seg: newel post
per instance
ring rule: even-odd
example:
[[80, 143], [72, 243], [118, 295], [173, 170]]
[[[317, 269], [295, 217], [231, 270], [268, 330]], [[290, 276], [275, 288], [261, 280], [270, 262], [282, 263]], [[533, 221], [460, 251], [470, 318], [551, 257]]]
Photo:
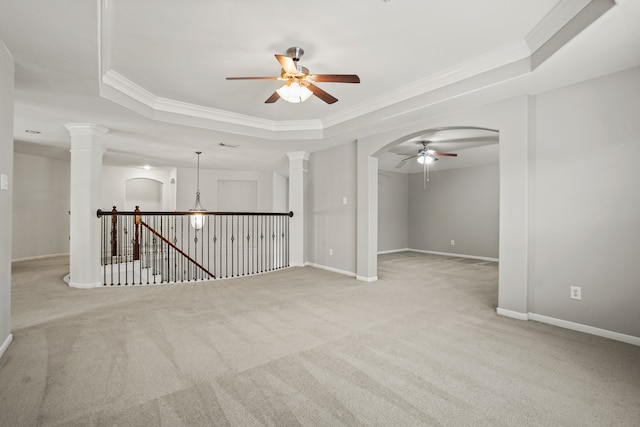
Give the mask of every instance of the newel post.
[[111, 257], [117, 256], [117, 210], [115, 205], [112, 209], [111, 224], [111, 230], [110, 235], [111, 237], [110, 241], [111, 245]]
[[[134, 261], [136, 261], [140, 259], [139, 237], [139, 231], [140, 217], [139, 215], [135, 215], [135, 224], [134, 245]], [[139, 213], [140, 211], [139, 206], [136, 206], [134, 212]]]

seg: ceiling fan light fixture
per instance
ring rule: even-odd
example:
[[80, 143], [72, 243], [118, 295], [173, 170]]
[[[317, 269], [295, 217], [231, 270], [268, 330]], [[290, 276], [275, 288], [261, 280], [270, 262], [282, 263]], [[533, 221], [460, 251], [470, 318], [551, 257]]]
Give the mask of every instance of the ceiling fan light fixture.
[[419, 164], [430, 164], [434, 162], [435, 158], [429, 154], [427, 153], [420, 153], [422, 154], [418, 155], [416, 159]]
[[303, 102], [309, 98], [313, 93], [305, 86], [300, 85], [297, 81], [293, 81], [286, 83], [278, 89], [276, 91], [281, 98], [286, 101], [292, 103], [299, 103]]

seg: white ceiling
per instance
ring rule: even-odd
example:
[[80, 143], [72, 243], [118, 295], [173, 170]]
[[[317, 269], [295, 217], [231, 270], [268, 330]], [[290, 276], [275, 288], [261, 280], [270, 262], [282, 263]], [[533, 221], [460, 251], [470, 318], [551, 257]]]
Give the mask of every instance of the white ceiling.
[[[441, 87], [454, 89], [462, 80], [476, 87], [479, 101], [542, 91], [640, 64], [640, 0], [620, 0], [609, 10], [611, 0], [452, 0], [445, 2], [363, 0], [310, 2], [247, 0], [195, 0], [179, 3], [174, 0], [0, 0], [0, 35], [16, 61], [15, 151], [65, 157], [70, 138], [64, 123], [91, 122], [111, 129], [105, 138], [107, 164], [168, 166], [193, 166], [196, 151], [201, 150], [203, 167], [287, 171], [286, 152], [316, 151], [389, 129], [444, 107], [448, 101], [437, 98]], [[306, 51], [300, 62], [314, 73], [360, 75], [361, 84], [317, 83], [340, 100], [331, 106], [314, 97], [301, 104], [263, 103], [279, 85], [277, 81], [227, 81], [226, 76], [278, 76], [281, 69], [273, 54], [284, 54], [290, 46], [300, 46]], [[595, 16], [605, 13], [571, 40], [556, 37], [572, 30], [585, 5]], [[476, 163], [497, 162], [497, 147], [478, 144]], [[401, 156], [391, 153], [380, 156], [380, 168], [393, 170]], [[454, 164], [473, 164], [474, 148], [464, 147], [467, 159]], [[26, 133], [27, 129], [38, 130], [38, 135]], [[233, 149], [219, 144], [239, 145]], [[536, 68], [539, 55], [543, 64]]]

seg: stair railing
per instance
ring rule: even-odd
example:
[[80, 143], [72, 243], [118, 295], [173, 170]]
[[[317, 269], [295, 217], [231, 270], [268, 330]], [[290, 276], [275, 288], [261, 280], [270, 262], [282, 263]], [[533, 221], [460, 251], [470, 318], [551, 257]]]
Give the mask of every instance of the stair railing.
[[[294, 213], [236, 212], [142, 212], [137, 206], [135, 211], [121, 212], [114, 206], [111, 211], [98, 210], [97, 215], [101, 220], [101, 261], [104, 286], [144, 284], [157, 284], [208, 280], [256, 274], [289, 267], [289, 219]], [[192, 215], [205, 215], [203, 228], [195, 229], [189, 224]]]

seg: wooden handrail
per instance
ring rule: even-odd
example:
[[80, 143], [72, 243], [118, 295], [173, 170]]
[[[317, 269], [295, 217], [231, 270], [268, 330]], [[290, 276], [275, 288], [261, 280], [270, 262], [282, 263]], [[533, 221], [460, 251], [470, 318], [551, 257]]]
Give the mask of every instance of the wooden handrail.
[[198, 267], [205, 272], [211, 277], [215, 279], [215, 275], [207, 270], [207, 269], [200, 264], [167, 239], [150, 226], [141, 220], [138, 222], [143, 226], [149, 230], [155, 235], [183, 256]]
[[219, 212], [207, 211], [203, 212], [183, 211], [170, 212], [164, 211], [119, 211], [115, 212], [109, 211], [108, 212], [98, 209], [97, 212], [97, 217], [100, 218], [104, 215], [133, 216], [143, 215], [158, 216], [183, 216], [199, 214], [198, 215], [220, 216], [224, 215], [261, 216], [286, 216], [293, 217], [293, 212], [292, 211], [284, 213], [280, 212]]

